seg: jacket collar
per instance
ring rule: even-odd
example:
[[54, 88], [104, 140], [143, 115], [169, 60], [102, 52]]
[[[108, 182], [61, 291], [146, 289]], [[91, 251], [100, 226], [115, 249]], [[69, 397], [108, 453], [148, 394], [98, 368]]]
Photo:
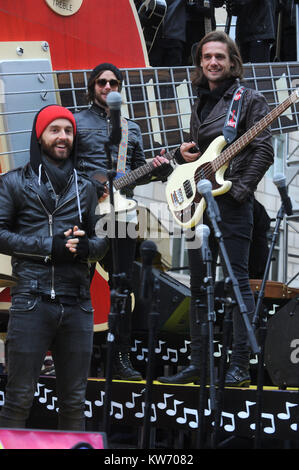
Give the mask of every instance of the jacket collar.
[[99, 106], [95, 103], [94, 102], [90, 108], [90, 110], [96, 114], [97, 114], [102, 117], [105, 118], [107, 117], [107, 113], [105, 109], [103, 107]]

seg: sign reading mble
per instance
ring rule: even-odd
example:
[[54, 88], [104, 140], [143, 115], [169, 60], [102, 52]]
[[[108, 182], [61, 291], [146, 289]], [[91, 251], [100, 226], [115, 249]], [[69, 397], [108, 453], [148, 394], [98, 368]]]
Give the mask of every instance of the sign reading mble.
[[45, 0], [47, 4], [52, 10], [61, 15], [65, 16], [69, 16], [75, 14], [80, 8], [83, 2], [83, 0]]

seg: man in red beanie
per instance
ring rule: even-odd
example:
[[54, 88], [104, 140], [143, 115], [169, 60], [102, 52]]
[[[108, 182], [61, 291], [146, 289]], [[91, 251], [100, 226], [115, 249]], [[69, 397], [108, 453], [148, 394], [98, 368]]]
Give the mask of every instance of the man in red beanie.
[[75, 169], [74, 149], [76, 129], [76, 123], [72, 113], [61, 106], [51, 105], [42, 109], [35, 117], [31, 136], [30, 161], [24, 168], [18, 168], [1, 176], [0, 183], [0, 252], [12, 257], [12, 273], [17, 282], [11, 289], [11, 306], [7, 337], [7, 382], [5, 394], [5, 402], [0, 414], [0, 426], [7, 428], [24, 428], [30, 411], [37, 382], [46, 352], [51, 349], [54, 362], [56, 377], [56, 391], [58, 399], [58, 428], [62, 430], [85, 430], [85, 395], [93, 342], [93, 310], [90, 297], [90, 265], [103, 257], [107, 249], [107, 240], [96, 236], [94, 231], [97, 197], [94, 185]]
[[[77, 129], [77, 152], [78, 156], [77, 167], [90, 177], [101, 172], [106, 175], [109, 168], [105, 144], [111, 132], [110, 111], [107, 102], [107, 98], [111, 92], [121, 92], [123, 77], [122, 72], [112, 63], [101, 63], [94, 68], [89, 77], [87, 98], [91, 106], [87, 109], [75, 114]], [[114, 343], [115, 349], [115, 355], [113, 363], [113, 375], [114, 379], [133, 380], [137, 381], [142, 380], [142, 375], [133, 366], [130, 359], [131, 337], [131, 321], [132, 307], [131, 302], [133, 265], [136, 249], [136, 238], [129, 237], [129, 233], [136, 233], [135, 226], [137, 222], [137, 217], [135, 211], [117, 216], [116, 234], [122, 234], [116, 239], [118, 256], [117, 263], [119, 273], [113, 273], [112, 250], [108, 251], [102, 263], [109, 276], [110, 283], [113, 275], [120, 273], [124, 274], [123, 288], [127, 295], [124, 318], [118, 322]], [[140, 127], [130, 119], [127, 119], [127, 145], [125, 162], [123, 172], [127, 173], [146, 164]], [[160, 155], [151, 160], [155, 168], [153, 173], [139, 179], [135, 184], [145, 184], [155, 180], [165, 180], [172, 170], [167, 159]], [[122, 147], [117, 145], [111, 145], [111, 155], [114, 161], [120, 161]], [[134, 185], [123, 188], [122, 193], [125, 197], [132, 198]], [[98, 197], [108, 197], [108, 193], [99, 185]]]

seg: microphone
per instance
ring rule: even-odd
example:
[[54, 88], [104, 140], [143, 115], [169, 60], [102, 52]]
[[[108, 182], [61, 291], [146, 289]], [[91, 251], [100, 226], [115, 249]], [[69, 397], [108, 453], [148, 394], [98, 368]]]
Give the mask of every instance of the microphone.
[[140, 295], [140, 299], [149, 300], [151, 296], [152, 282], [152, 263], [155, 256], [157, 252], [157, 247], [155, 243], [149, 240], [145, 240], [140, 247], [140, 252], [142, 260], [142, 270]]
[[287, 215], [289, 216], [293, 214], [291, 198], [288, 195], [288, 190], [286, 184], [286, 180], [285, 176], [281, 173], [279, 174], [274, 175], [273, 180], [274, 183], [277, 187], [280, 194], [283, 206], [284, 209]]
[[110, 115], [111, 131], [109, 139], [111, 144], [115, 145], [119, 145], [122, 136], [121, 125], [121, 114], [120, 109], [121, 111], [122, 98], [120, 93], [116, 92], [110, 92], [107, 97], [106, 101], [110, 111]]
[[210, 181], [206, 179], [201, 179], [197, 184], [197, 190], [204, 198], [206, 202], [208, 213], [210, 218], [216, 218], [217, 221], [221, 221], [221, 219], [219, 209], [217, 204], [212, 194], [212, 185]]
[[210, 234], [210, 230], [208, 226], [204, 224], [201, 224], [196, 227], [195, 232], [196, 230], [196, 235], [201, 242], [201, 248], [202, 256], [203, 260], [206, 260], [208, 251], [209, 249], [209, 244], [208, 242]]

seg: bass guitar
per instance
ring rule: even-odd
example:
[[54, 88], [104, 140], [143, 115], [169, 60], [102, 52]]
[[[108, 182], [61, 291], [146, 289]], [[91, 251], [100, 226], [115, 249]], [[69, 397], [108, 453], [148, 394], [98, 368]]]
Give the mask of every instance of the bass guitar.
[[217, 196], [223, 194], [230, 190], [232, 183], [228, 180], [224, 180], [224, 174], [230, 161], [238, 154], [259, 134], [264, 130], [281, 114], [299, 98], [299, 89], [295, 89], [290, 96], [258, 122], [239, 138], [225, 149], [223, 148], [228, 144], [222, 135], [214, 139], [202, 156], [194, 162], [182, 165], [174, 170], [168, 179], [166, 186], [166, 197], [169, 208], [176, 222], [181, 226], [185, 228], [191, 228], [198, 224], [202, 218], [206, 206], [205, 201], [201, 194], [197, 190], [197, 183], [203, 179], [208, 179], [212, 184], [212, 195]]
[[[135, 209], [137, 205], [137, 201], [125, 197], [121, 195], [120, 191], [127, 186], [134, 184], [138, 179], [147, 175], [157, 168], [150, 162], [141, 166], [130, 172], [126, 173], [122, 176], [117, 178], [113, 180], [114, 192], [114, 210], [118, 213], [128, 211]], [[99, 213], [102, 215], [109, 214], [111, 210], [110, 198], [108, 196], [105, 200], [99, 203]], [[98, 171], [97, 175], [92, 176], [103, 184], [108, 185], [107, 180], [107, 175]], [[169, 152], [164, 154], [163, 157], [168, 159], [170, 162], [173, 158], [174, 154], [177, 149], [174, 149]]]

